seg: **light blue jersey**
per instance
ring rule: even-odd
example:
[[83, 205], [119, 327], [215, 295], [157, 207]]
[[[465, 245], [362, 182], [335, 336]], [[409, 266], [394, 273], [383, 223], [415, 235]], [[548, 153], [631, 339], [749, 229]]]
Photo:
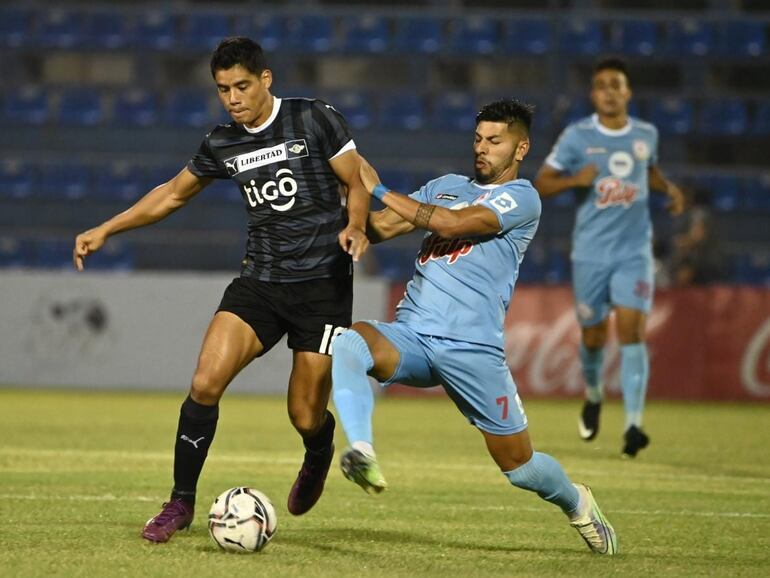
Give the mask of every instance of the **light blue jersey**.
[[572, 260], [587, 261], [608, 264], [635, 257], [651, 258], [651, 246], [652, 230], [649, 211], [648, 169], [657, 164], [658, 131], [653, 125], [633, 118], [621, 129], [614, 130], [601, 126], [595, 114], [570, 125], [564, 130], [545, 162], [557, 170], [573, 174], [588, 164], [595, 164], [600, 172], [578, 209], [573, 234]]
[[492, 210], [500, 222], [501, 230], [498, 234], [484, 237], [445, 239], [431, 233], [426, 234], [417, 258], [415, 273], [396, 312], [396, 321], [409, 324], [418, 333], [503, 348], [503, 323], [525, 251], [536, 231], [541, 211], [539, 195], [528, 180], [519, 179], [500, 185], [479, 185], [467, 177], [449, 174], [430, 182], [409, 196], [417, 201], [455, 209], [479, 204]]

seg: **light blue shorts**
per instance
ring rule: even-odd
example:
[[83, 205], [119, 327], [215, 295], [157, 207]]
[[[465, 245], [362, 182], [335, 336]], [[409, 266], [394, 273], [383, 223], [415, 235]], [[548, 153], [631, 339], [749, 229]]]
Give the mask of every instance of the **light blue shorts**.
[[583, 261], [573, 261], [572, 266], [573, 287], [577, 317], [581, 326], [589, 327], [597, 324], [606, 318], [613, 306], [618, 306], [637, 310], [647, 313], [651, 310], [654, 291], [653, 264], [651, 259], [644, 257], [637, 257], [624, 261], [610, 264], [606, 264]]
[[400, 361], [395, 373], [386, 381], [382, 383], [383, 387], [396, 383], [419, 387], [442, 386], [458, 408], [471, 424], [486, 432], [498, 435], [506, 435], [523, 431], [527, 426], [527, 419], [514, 382], [502, 350], [491, 346], [420, 334], [403, 322], [386, 323], [375, 321], [366, 321], [388, 339], [400, 353]]

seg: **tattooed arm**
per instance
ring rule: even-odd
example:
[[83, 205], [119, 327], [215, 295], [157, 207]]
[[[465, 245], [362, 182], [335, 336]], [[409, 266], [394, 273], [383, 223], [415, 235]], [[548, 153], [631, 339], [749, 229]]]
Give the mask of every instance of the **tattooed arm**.
[[[403, 194], [393, 191], [384, 191], [376, 172], [366, 161], [362, 159], [361, 170], [361, 177], [365, 187], [379, 198], [388, 208], [414, 227], [427, 230], [445, 238], [452, 238], [493, 234], [497, 233], [501, 230], [499, 220], [492, 210], [482, 206], [473, 206], [458, 210], [452, 210], [432, 204], [421, 203]], [[378, 185], [378, 190], [373, 192]]]

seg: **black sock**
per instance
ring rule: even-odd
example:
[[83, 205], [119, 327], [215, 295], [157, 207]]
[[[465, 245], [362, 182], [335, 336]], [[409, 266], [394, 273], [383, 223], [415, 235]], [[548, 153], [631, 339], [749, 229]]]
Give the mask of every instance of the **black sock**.
[[326, 409], [326, 420], [318, 431], [311, 435], [303, 436], [303, 442], [306, 449], [311, 452], [316, 453], [321, 453], [326, 451], [332, 445], [334, 434], [335, 425], [336, 423], [333, 415]]
[[172, 499], [181, 499], [194, 506], [197, 483], [215, 433], [219, 412], [218, 405], [208, 406], [197, 403], [188, 395], [181, 407], [178, 428], [176, 436], [174, 464], [174, 487], [171, 495]]

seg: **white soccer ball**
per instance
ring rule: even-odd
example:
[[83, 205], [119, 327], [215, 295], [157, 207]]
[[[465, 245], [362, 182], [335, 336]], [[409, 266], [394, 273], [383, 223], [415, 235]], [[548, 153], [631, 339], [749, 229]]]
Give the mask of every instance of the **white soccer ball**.
[[223, 550], [235, 552], [258, 552], [266, 546], [276, 531], [277, 517], [274, 507], [268, 497], [260, 491], [247, 487], [235, 487], [224, 492], [215, 499], [210, 510], [208, 526], [211, 537]]

